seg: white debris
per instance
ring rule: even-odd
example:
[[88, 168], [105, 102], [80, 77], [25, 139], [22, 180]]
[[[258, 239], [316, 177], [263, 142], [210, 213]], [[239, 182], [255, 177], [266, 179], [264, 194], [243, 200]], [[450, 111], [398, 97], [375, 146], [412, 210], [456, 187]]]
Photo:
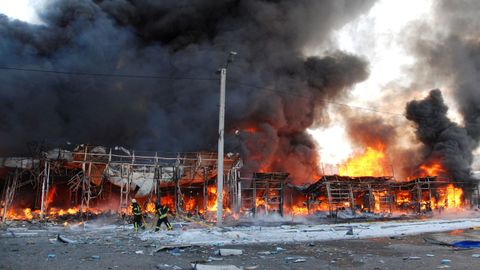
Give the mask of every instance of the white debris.
[[57, 240], [64, 243], [71, 244], [75, 244], [78, 242], [75, 240], [73, 240], [63, 236], [59, 234], [57, 236]]
[[223, 258], [213, 257], [209, 256], [207, 261], [209, 262], [214, 261], [223, 261]]
[[[301, 242], [324, 241], [350, 239], [360, 239], [382, 237], [413, 235], [431, 232], [437, 232], [476, 227], [480, 226], [480, 218], [463, 218], [461, 219], [440, 219], [399, 221], [391, 222], [387, 221], [362, 223], [350, 223], [348, 227], [341, 224], [295, 225], [283, 226], [255, 226], [216, 228], [192, 228], [186, 231], [181, 231], [174, 235], [147, 234], [139, 236], [143, 240], [149, 240], [158, 241], [158, 244], [163, 244], [174, 245], [179, 244], [202, 245], [212, 245], [217, 246], [235, 244], [270, 243], [284, 243]], [[355, 235], [345, 235], [350, 227], [354, 228]], [[237, 235], [241, 235], [240, 239]]]
[[443, 265], [447, 265], [451, 263], [451, 260], [449, 259], [443, 259], [443, 261], [442, 259], [440, 263]]
[[219, 252], [220, 255], [223, 256], [228, 256], [241, 255], [243, 254], [243, 250], [239, 249], [220, 249]]
[[405, 257], [402, 259], [407, 260], [420, 260], [423, 258], [415, 256], [411, 256], [409, 257]]
[[197, 264], [192, 264], [192, 269], [201, 270], [240, 270], [242, 269], [238, 267], [233, 265], [215, 265]]

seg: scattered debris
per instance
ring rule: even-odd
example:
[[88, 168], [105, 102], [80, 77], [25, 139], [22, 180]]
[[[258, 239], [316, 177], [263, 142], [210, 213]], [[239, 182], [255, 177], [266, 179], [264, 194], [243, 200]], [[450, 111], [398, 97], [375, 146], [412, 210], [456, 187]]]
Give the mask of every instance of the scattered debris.
[[90, 258], [93, 260], [99, 260], [100, 258], [100, 256], [98, 255], [92, 255]]
[[241, 255], [243, 254], [243, 250], [239, 249], [219, 249], [219, 254], [222, 256], [228, 256]]
[[207, 261], [209, 262], [214, 261], [223, 261], [223, 258], [213, 257], [209, 256]]
[[292, 256], [290, 257], [286, 257], [284, 258], [285, 262], [292, 262], [296, 263], [301, 262], [305, 262], [306, 260], [306, 258], [305, 257], [297, 256]]
[[435, 257], [435, 255], [433, 254], [426, 254], [427, 257]]
[[411, 256], [409, 257], [404, 257], [403, 260], [420, 260], [423, 258], [415, 256]]
[[258, 255], [270, 255], [273, 253], [269, 251], [260, 251], [262, 252], [257, 252]]
[[449, 259], [442, 259], [440, 263], [443, 265], [449, 265], [451, 262], [451, 260]]
[[285, 249], [280, 247], [276, 247], [276, 251], [285, 251]]
[[51, 260], [56, 258], [56, 255], [54, 254], [48, 254], [47, 257], [48, 260]]
[[158, 270], [170, 270], [172, 267], [170, 265], [166, 264], [157, 264], [156, 267]]
[[233, 265], [215, 265], [197, 264], [192, 264], [192, 269], [195, 270], [240, 270], [242, 269], [238, 267]]
[[436, 240], [432, 238], [424, 238], [424, 240], [426, 243], [438, 245], [445, 246], [453, 246], [449, 243], [445, 242]]
[[59, 234], [57, 236], [57, 240], [63, 243], [70, 244], [75, 244], [78, 242], [75, 240], [73, 240], [65, 237]]
[[168, 253], [169, 253], [174, 256], [178, 256], [182, 255], [179, 253], [181, 252], [179, 248], [175, 248], [173, 249], [168, 251]]
[[135, 251], [135, 254], [144, 254], [144, 251], [142, 250], [139, 250]]
[[192, 245], [186, 244], [182, 244], [178, 245], [167, 245], [161, 246], [154, 250], [154, 252], [157, 252], [165, 250], [171, 250], [176, 248], [180, 249], [190, 247], [192, 247]]

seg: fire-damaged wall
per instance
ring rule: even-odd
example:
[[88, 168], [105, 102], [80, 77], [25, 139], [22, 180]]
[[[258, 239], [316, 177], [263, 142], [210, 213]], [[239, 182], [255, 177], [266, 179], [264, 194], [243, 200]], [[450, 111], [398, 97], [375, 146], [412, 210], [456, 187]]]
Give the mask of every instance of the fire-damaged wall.
[[[359, 57], [338, 51], [326, 52], [323, 56], [307, 57], [301, 52], [308, 46], [321, 46], [329, 41], [330, 33], [369, 8], [374, 1], [316, 1], [310, 0], [254, 1], [119, 1], [63, 0], [50, 2], [40, 11], [41, 25], [34, 25], [0, 16], [0, 56], [2, 65], [15, 68], [64, 71], [84, 75], [6, 71], [0, 72], [2, 87], [0, 102], [0, 154], [20, 154], [26, 142], [33, 140], [46, 140], [55, 145], [68, 141], [75, 144], [86, 143], [101, 145], [124, 145], [137, 149], [161, 149], [165, 151], [215, 150], [216, 140], [218, 82], [215, 72], [225, 62], [227, 53], [231, 50], [238, 51], [238, 57], [229, 68], [227, 86], [227, 140], [228, 148], [244, 152], [247, 171], [257, 171], [261, 169], [288, 170], [299, 182], [308, 178], [316, 171], [317, 154], [314, 144], [305, 129], [323, 116], [324, 100], [342, 96], [345, 89], [367, 77], [367, 63]], [[123, 74], [127, 76], [104, 76], [100, 74]], [[141, 75], [149, 78], [131, 77], [127, 75]], [[235, 130], [240, 130], [239, 136], [233, 136]]]
[[[34, 25], [0, 16], [0, 156], [27, 156], [56, 147], [63, 148], [82, 143], [111, 146], [123, 145], [130, 149], [181, 152], [215, 150], [217, 141], [218, 81], [217, 69], [224, 64], [229, 50], [238, 51], [238, 56], [229, 67], [227, 85], [227, 151], [240, 152], [245, 163], [242, 169], [243, 175], [279, 171], [289, 173], [294, 186], [320, 178], [318, 149], [306, 129], [330, 122], [326, 104], [349, 96], [348, 89], [368, 76], [368, 63], [359, 56], [329, 49], [333, 32], [370, 9], [374, 1], [255, 0], [247, 1], [155, 1], [51, 0], [40, 12], [42, 24]], [[382, 102], [392, 107], [406, 108], [405, 115], [379, 111], [372, 117], [367, 117], [358, 111], [345, 117], [350, 139], [363, 146], [376, 159], [369, 159], [372, 170], [354, 170], [350, 163], [337, 172], [343, 176], [393, 176], [402, 180], [441, 174], [461, 183], [471, 182], [472, 151], [477, 148], [479, 140], [478, 57], [477, 25], [476, 10], [478, 3], [469, 0], [453, 6], [446, 1], [438, 1], [434, 6], [436, 21], [446, 27], [434, 27], [415, 21], [402, 40], [417, 57], [411, 75], [415, 84], [387, 96]], [[447, 117], [447, 102], [442, 97], [454, 97], [454, 104], [459, 110], [461, 118], [454, 122]], [[115, 166], [106, 170], [120, 186], [126, 181], [121, 167]], [[137, 179], [153, 179], [158, 173], [153, 170], [136, 171]], [[30, 151], [27, 142], [46, 140], [49, 147]], [[87, 170], [102, 171], [91, 179], [95, 185], [102, 181], [103, 169], [90, 165]], [[444, 84], [448, 89], [434, 90], [428, 94], [419, 94], [417, 89], [431, 89]], [[155, 187], [140, 184], [139, 195], [148, 194]], [[400, 138], [407, 133], [415, 135], [404, 145]], [[389, 120], [391, 116], [401, 118], [401, 125]], [[173, 171], [164, 171], [170, 180], [175, 175]], [[304, 51], [317, 51], [316, 56], [307, 56]], [[463, 27], [466, 17], [473, 27]], [[401, 166], [400, 173], [392, 164]], [[341, 103], [345, 107], [362, 108]]]

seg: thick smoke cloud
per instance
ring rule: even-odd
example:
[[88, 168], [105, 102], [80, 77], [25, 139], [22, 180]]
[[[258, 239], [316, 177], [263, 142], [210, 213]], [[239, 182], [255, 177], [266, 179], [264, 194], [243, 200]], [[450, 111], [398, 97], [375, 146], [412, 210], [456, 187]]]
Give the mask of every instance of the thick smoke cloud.
[[424, 147], [423, 151], [424, 155], [424, 164], [428, 164], [440, 162], [454, 180], [465, 182], [472, 181], [470, 174], [471, 166], [473, 159], [472, 151], [474, 150], [474, 141], [468, 134], [466, 129], [451, 121], [447, 116], [448, 107], [445, 104], [440, 90], [434, 89], [424, 100], [415, 100], [408, 103], [406, 109], [406, 118], [415, 122], [417, 127], [416, 133], [418, 140], [422, 142]]
[[418, 70], [422, 69], [430, 74], [435, 73], [439, 75], [437, 79], [450, 86], [459, 110], [463, 117], [464, 123], [469, 135], [473, 137], [477, 143], [480, 139], [480, 94], [478, 96], [480, 83], [480, 41], [478, 38], [479, 34], [480, 20], [477, 15], [480, 10], [480, 2], [472, 0], [463, 0], [454, 3], [450, 1], [436, 1], [435, 10], [435, 24], [443, 26], [436, 30], [432, 30], [432, 35], [429, 35], [415, 39], [414, 48], [418, 58]]
[[[217, 138], [218, 82], [215, 71], [225, 63], [227, 53], [231, 50], [238, 51], [238, 57], [229, 68], [227, 86], [227, 150], [244, 152], [247, 170], [291, 170], [295, 178], [305, 179], [315, 170], [318, 157], [311, 139], [305, 131], [313, 122], [325, 99], [333, 99], [344, 94], [344, 90], [367, 77], [367, 63], [355, 56], [336, 51], [324, 57], [305, 57], [302, 52], [305, 47], [325, 42], [332, 31], [368, 9], [374, 1], [301, 0], [268, 1], [264, 0], [234, 1], [199, 0], [195, 1], [154, 1], [128, 0], [117, 1], [65, 0], [51, 2], [40, 14], [44, 25], [32, 25], [0, 16], [0, 65], [13, 67], [77, 72], [157, 75], [161, 77], [148, 79], [115, 77], [69, 76], [51, 73], [37, 73], [1, 70], [0, 78], [0, 154], [18, 154], [23, 150], [26, 142], [34, 140], [63, 141], [108, 145], [124, 145], [132, 148], [167, 151], [186, 151], [215, 150]], [[236, 129], [241, 130], [238, 136], [233, 135]], [[186, 78], [201, 78], [206, 80], [192, 80]]]
[[[471, 178], [467, 173], [472, 164], [472, 151], [479, 147], [480, 135], [480, 45], [479, 34], [480, 20], [478, 16], [480, 9], [480, 2], [473, 0], [452, 1], [442, 0], [433, 2], [433, 20], [413, 24], [406, 39], [416, 58], [416, 63], [413, 70], [415, 81], [421, 84], [420, 88], [435, 86], [443, 88], [445, 94], [453, 98], [454, 106], [461, 115], [461, 126], [456, 134], [451, 134], [456, 149], [466, 151], [465, 153], [453, 153], [451, 169], [455, 169], [453, 164], [460, 165], [452, 173], [459, 176], [464, 175], [465, 179]], [[425, 141], [427, 149], [432, 149], [438, 141], [435, 136], [430, 143]], [[444, 120], [442, 124], [447, 125], [448, 121]], [[449, 150], [442, 153], [450, 154]]]

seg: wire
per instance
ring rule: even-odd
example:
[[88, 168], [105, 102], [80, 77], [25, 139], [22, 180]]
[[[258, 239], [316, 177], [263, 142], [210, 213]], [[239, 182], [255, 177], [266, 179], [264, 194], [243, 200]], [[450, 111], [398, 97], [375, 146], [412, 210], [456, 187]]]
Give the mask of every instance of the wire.
[[[404, 114], [379, 110], [375, 108], [365, 107], [347, 104], [345, 103], [337, 102], [325, 99], [319, 99], [326, 103], [341, 106], [350, 108], [355, 109], [364, 110], [377, 113], [386, 114], [399, 117], [405, 118]], [[269, 91], [283, 94], [288, 95], [299, 98], [304, 98], [310, 100], [313, 98], [309, 97], [308, 97], [304, 95], [293, 93], [288, 91], [275, 88], [264, 87], [253, 85], [241, 83], [241, 82], [233, 80], [229, 80], [229, 82], [233, 82], [235, 84], [246, 87], [250, 88], [261, 89]]]
[[[386, 111], [382, 111], [375, 108], [358, 106], [349, 104], [332, 101], [325, 99], [319, 99], [326, 103], [341, 106], [347, 107], [353, 109], [363, 110], [372, 112], [380, 114], [384, 114], [392, 116], [399, 117], [403, 120], [411, 122], [418, 122], [414, 120], [411, 120], [407, 118], [406, 114], [397, 113], [393, 112]], [[313, 98], [290, 92], [286, 89], [282, 91], [281, 89], [265, 87], [241, 83], [241, 82], [233, 80], [229, 80], [229, 82], [233, 82], [235, 84], [250, 88], [261, 89], [273, 92], [280, 93], [292, 96], [299, 98], [304, 98], [310, 100]], [[425, 121], [430, 121], [433, 119], [429, 117], [416, 117], [416, 119], [427, 120]], [[448, 128], [455, 126], [451, 124]]]
[[172, 80], [182, 80], [205, 81], [214, 81], [218, 80], [217, 78], [197, 77], [188, 77], [180, 76], [170, 77], [155, 75], [142, 75], [128, 74], [106, 73], [95, 73], [79, 72], [75, 72], [55, 70], [34, 69], [28, 68], [20, 68], [14, 67], [0, 66], [0, 70], [23, 71], [29, 72], [46, 73], [79, 76], [106, 77], [132, 78], [141, 79], [149, 79]]
[[[56, 70], [50, 70], [26, 68], [22, 68], [5, 66], [0, 66], [0, 70], [21, 71], [29, 72], [46, 73], [66, 75], [80, 76], [103, 77], [134, 78], [132, 79], [150, 79], [169, 80], [173, 81], [178, 80], [207, 81], [218, 81], [218, 78], [198, 77], [178, 76], [170, 77], [155, 75], [124, 74], [112, 73], [98, 73], [76, 72]], [[405, 118], [404, 114], [378, 110], [379, 109], [374, 108], [358, 106], [324, 99], [320, 99], [325, 103], [361, 110], [384, 114]], [[294, 97], [307, 99], [310, 100], [311, 98], [304, 95], [293, 93], [285, 89], [285, 90], [254, 85], [246, 84], [236, 80], [229, 79], [228, 81], [241, 86], [257, 89], [262, 89], [267, 91], [289, 95]]]

